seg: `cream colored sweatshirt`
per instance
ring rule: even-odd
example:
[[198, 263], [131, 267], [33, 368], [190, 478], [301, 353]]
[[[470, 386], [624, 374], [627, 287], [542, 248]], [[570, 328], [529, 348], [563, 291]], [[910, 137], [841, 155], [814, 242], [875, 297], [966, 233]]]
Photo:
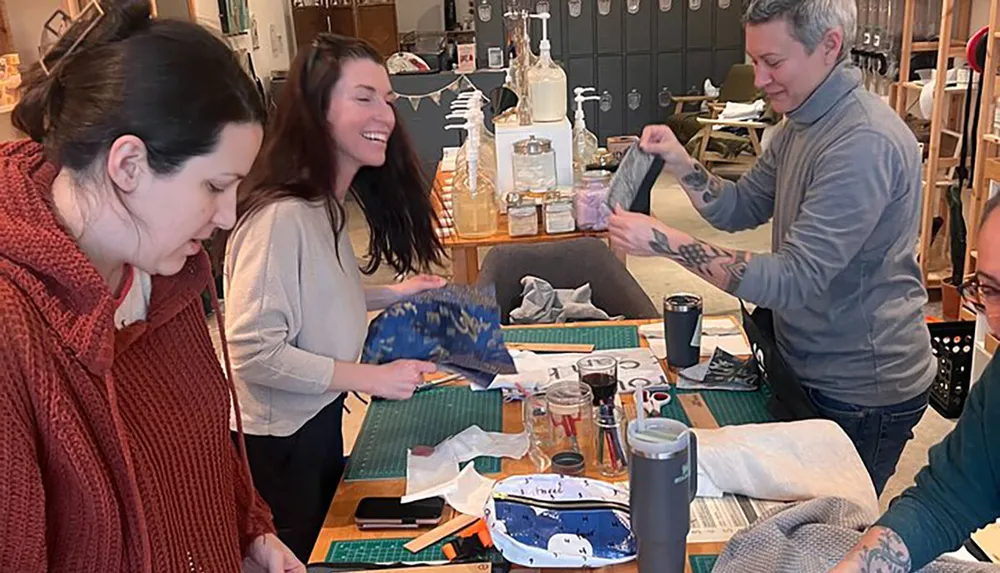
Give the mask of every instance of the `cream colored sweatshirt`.
[[285, 199], [266, 207], [242, 224], [228, 242], [224, 268], [225, 325], [245, 432], [252, 435], [290, 436], [340, 394], [329, 389], [336, 361], [356, 362], [360, 357], [367, 330], [365, 294], [361, 276], [346, 227], [339, 240], [339, 263], [330, 221], [322, 203], [310, 203], [297, 199]]

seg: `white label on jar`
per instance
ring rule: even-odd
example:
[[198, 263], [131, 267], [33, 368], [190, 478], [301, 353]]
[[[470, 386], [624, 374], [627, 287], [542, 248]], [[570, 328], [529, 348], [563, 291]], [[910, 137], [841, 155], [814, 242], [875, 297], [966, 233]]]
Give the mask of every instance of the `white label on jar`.
[[572, 232], [575, 228], [575, 222], [571, 210], [567, 210], [558, 212], [546, 211], [545, 215], [546, 223], [546, 232], [550, 234]]

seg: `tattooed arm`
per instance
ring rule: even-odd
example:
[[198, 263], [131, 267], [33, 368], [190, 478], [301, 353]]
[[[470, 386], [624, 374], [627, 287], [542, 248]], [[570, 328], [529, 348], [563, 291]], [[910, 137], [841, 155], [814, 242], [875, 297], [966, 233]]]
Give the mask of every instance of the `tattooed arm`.
[[911, 573], [911, 561], [908, 549], [902, 539], [892, 529], [876, 526], [870, 529], [837, 567], [831, 570], [831, 573]]
[[700, 211], [721, 197], [727, 183], [734, 187], [735, 184], [724, 180], [717, 175], [711, 173], [700, 163], [692, 159], [689, 167], [679, 171], [678, 180], [690, 199], [693, 206]]
[[730, 250], [715, 246], [694, 238], [682, 232], [666, 227], [662, 230], [654, 228], [648, 245], [655, 254], [667, 257], [717, 287], [731, 294], [735, 293], [742, 282], [751, 254], [745, 251]]
[[740, 287], [751, 253], [745, 251], [731, 250], [712, 245], [668, 226], [648, 216], [619, 210], [611, 220], [610, 228], [613, 245], [631, 254], [642, 256], [664, 256], [676, 262], [688, 270], [726, 292], [733, 293]]

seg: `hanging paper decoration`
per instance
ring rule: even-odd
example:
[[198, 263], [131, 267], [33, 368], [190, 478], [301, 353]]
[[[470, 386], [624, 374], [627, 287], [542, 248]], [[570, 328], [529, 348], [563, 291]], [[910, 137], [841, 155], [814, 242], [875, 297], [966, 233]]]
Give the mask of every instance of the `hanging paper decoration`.
[[428, 98], [432, 100], [436, 105], [440, 105], [443, 94], [447, 91], [457, 93], [467, 89], [479, 90], [469, 77], [463, 74], [447, 85], [435, 91], [423, 94], [398, 94], [400, 98], [406, 99], [415, 112], [418, 108], [421, 100]]
[[640, 9], [641, 0], [627, 0], [627, 10], [630, 14], [634, 15], [638, 13]]
[[726, 10], [730, 8], [731, 4], [731, 0], [719, 0], [719, 8], [723, 10]]
[[669, 12], [672, 8], [672, 0], [659, 0], [659, 6], [661, 12]]
[[550, 13], [550, 6], [548, 0], [538, 0], [536, 4], [536, 13]]
[[699, 10], [701, 8], [702, 2], [701, 0], [689, 0], [689, 6], [690, 10], [695, 11]]
[[582, 10], [582, 0], [569, 0], [568, 4], [570, 17], [577, 18], [581, 16]]
[[598, 0], [598, 10], [601, 16], [605, 16], [609, 15], [611, 11], [611, 6], [612, 0]]

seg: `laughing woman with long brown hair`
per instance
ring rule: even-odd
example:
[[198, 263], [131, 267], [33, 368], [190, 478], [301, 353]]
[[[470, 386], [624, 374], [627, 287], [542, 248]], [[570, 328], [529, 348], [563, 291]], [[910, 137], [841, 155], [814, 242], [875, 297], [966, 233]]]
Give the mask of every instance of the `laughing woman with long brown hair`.
[[[379, 366], [357, 364], [367, 331], [366, 311], [380, 309], [405, 296], [443, 285], [444, 280], [423, 274], [393, 286], [364, 287], [361, 277], [388, 263], [399, 275], [424, 270], [440, 262], [442, 249], [433, 228], [434, 216], [428, 187], [409, 139], [398, 121], [388, 74], [378, 53], [363, 40], [323, 34], [297, 56], [266, 132], [262, 150], [238, 191], [237, 224], [227, 243], [225, 265], [226, 330], [236, 376], [250, 465], [259, 492], [272, 508], [279, 535], [302, 560], [307, 560], [343, 471], [342, 412], [345, 392], [356, 391], [392, 399], [408, 399], [434, 364], [405, 360]], [[365, 266], [359, 267], [347, 230], [347, 195], [355, 197], [371, 230]]]

